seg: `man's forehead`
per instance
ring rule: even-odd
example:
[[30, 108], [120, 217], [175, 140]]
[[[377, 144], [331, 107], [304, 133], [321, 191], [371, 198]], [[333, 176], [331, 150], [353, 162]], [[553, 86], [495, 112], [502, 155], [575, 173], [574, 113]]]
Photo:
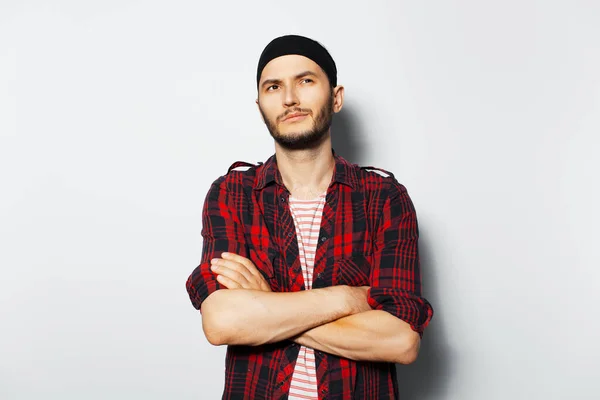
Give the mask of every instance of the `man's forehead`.
[[286, 55], [275, 58], [267, 63], [262, 72], [261, 77], [261, 81], [267, 79], [283, 79], [289, 77], [293, 77], [300, 73], [308, 71], [314, 72], [316, 74], [324, 74], [320, 66], [315, 62], [306, 56], [291, 54], [293, 55]]

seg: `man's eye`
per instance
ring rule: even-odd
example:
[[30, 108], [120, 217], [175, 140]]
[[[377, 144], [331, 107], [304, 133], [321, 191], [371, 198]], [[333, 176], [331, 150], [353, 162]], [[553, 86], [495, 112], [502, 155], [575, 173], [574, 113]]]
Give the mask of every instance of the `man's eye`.
[[271, 89], [274, 89], [278, 87], [278, 85], [272, 85], [268, 87], [267, 90], [267, 91], [271, 91]]
[[313, 82], [313, 80], [309, 78], [306, 78], [302, 81], [305, 82]]

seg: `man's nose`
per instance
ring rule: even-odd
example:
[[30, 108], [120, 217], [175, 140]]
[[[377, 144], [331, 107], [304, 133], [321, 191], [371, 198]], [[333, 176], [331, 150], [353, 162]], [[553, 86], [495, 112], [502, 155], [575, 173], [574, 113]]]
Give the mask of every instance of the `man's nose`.
[[291, 87], [289, 87], [285, 89], [284, 94], [284, 99], [283, 101], [285, 106], [288, 107], [298, 105], [298, 102], [299, 103], [297, 94], [295, 88]]

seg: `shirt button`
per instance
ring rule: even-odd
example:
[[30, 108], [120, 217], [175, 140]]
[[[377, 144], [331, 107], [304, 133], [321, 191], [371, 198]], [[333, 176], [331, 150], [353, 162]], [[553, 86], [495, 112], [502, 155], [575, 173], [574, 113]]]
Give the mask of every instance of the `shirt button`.
[[318, 273], [317, 276], [317, 278], [321, 278], [322, 274], [323, 273]]
[[324, 235], [320, 240], [322, 243], [326, 241], [327, 239], [326, 235], [325, 237]]
[[282, 196], [281, 195], [280, 200], [282, 203], [285, 202], [285, 198], [286, 197]]
[[293, 233], [292, 232], [288, 232], [287, 236], [290, 237], [294, 236], [293, 235]]

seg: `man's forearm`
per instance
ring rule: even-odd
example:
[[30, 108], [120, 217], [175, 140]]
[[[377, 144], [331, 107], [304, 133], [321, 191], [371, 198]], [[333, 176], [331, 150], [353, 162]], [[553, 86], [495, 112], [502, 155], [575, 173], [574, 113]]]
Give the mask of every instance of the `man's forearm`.
[[280, 341], [297, 335], [305, 331], [346, 316], [352, 312], [346, 303], [342, 286], [296, 292], [281, 293], [242, 289], [228, 290], [219, 290], [210, 295], [202, 305], [203, 328], [207, 338], [212, 344], [219, 345], [225, 344], [234, 345], [258, 345]]
[[393, 363], [409, 364], [415, 360], [419, 351], [420, 337], [408, 324], [385, 311], [373, 310], [344, 317], [329, 323], [311, 329], [293, 338], [293, 341], [304, 346], [349, 359], [364, 361], [395, 362]]

